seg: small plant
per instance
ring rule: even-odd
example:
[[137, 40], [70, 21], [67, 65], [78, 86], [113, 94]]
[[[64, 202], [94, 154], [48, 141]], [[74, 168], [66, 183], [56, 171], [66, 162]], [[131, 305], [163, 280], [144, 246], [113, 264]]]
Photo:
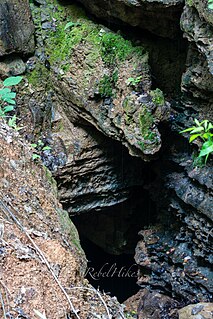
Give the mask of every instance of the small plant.
[[0, 90], [0, 116], [2, 117], [6, 117], [6, 113], [7, 113], [14, 110], [14, 107], [16, 103], [15, 101], [16, 93], [11, 91], [13, 90], [10, 88], [15, 85], [19, 84], [22, 79], [22, 77], [20, 76], [17, 76], [13, 77], [9, 77], [3, 81], [3, 84], [1, 89]]
[[70, 28], [81, 26], [81, 23], [75, 22], [69, 22], [67, 23], [66, 24], [64, 30], [64, 31], [68, 29], [68, 28], [72, 29]]
[[32, 159], [35, 160], [40, 159], [41, 157], [41, 155], [37, 153], [41, 153], [43, 151], [47, 150], [51, 150], [51, 147], [49, 146], [44, 146], [44, 142], [43, 141], [39, 139], [37, 143], [30, 144], [32, 148], [33, 148], [37, 151], [32, 154]]
[[208, 8], [211, 10], [213, 10], [213, 0], [208, 0]]
[[150, 92], [151, 98], [152, 96], [152, 100], [156, 105], [163, 106], [165, 103], [165, 101], [163, 93], [159, 88], [156, 88], [156, 89]]
[[198, 158], [202, 158], [205, 157], [205, 165], [207, 161], [209, 156], [209, 155], [213, 153], [213, 124], [208, 120], [204, 120], [200, 122], [196, 119], [194, 119], [195, 125], [180, 132], [181, 134], [183, 133], [190, 132], [189, 144], [190, 143], [194, 141], [194, 140], [199, 139], [202, 141], [202, 145], [199, 151], [199, 153]]
[[142, 78], [142, 76], [139, 76], [135, 78], [131, 77], [126, 80], [126, 84], [129, 86], [131, 86], [135, 87], [141, 82]]
[[17, 131], [23, 128], [24, 127], [18, 127], [16, 122], [17, 120], [17, 119], [16, 115], [14, 115], [10, 118], [9, 118], [8, 122], [8, 126], [9, 126]]
[[113, 90], [118, 79], [118, 72], [117, 70], [113, 72], [112, 76], [111, 76], [104, 74], [102, 79], [100, 80], [98, 88], [98, 91], [101, 97], [112, 97], [113, 95]]

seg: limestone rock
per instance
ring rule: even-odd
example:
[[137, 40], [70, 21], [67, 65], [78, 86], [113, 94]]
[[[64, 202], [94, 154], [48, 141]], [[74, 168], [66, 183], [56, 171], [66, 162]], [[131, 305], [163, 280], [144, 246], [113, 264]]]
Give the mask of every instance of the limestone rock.
[[181, 17], [181, 27], [184, 32], [184, 34], [190, 42], [194, 42], [196, 45], [199, 51], [204, 55], [206, 60], [207, 60], [209, 71], [213, 76], [213, 32], [212, 25], [208, 24], [202, 17], [200, 18], [198, 13], [196, 9], [193, 7], [189, 6], [185, 6], [184, 9], [183, 13]]
[[[144, 48], [136, 45], [125, 39], [119, 34], [114, 33], [100, 25], [95, 25], [85, 16], [85, 12], [73, 5], [65, 7], [56, 6], [49, 0], [49, 4], [33, 10], [38, 18], [46, 9], [45, 17], [51, 25], [51, 29], [45, 28], [40, 35], [39, 24], [36, 28], [40, 42], [45, 41], [45, 52], [38, 52], [36, 56], [40, 56], [40, 61], [29, 77], [29, 81], [33, 82], [38, 81], [34, 85], [38, 84], [42, 73], [47, 73], [49, 68], [52, 76], [46, 75], [46, 81], [51, 83], [61, 100], [61, 104], [70, 122], [79, 121], [88, 122], [107, 136], [121, 142], [128, 148], [130, 154], [147, 160], [154, 159], [161, 147], [161, 137], [158, 128], [159, 123], [167, 120], [170, 108], [163, 95], [159, 89], [151, 90], [151, 77], [148, 62], [148, 55]], [[69, 21], [73, 21], [71, 26]], [[54, 10], [50, 9], [53, 5]]]
[[[134, 159], [131, 159], [118, 143], [114, 143], [98, 132], [92, 126], [81, 126], [73, 125], [67, 118], [62, 109], [59, 114], [61, 115], [60, 124], [55, 123], [55, 127], [63, 127], [55, 132], [54, 136], [60, 139], [63, 143], [65, 152], [67, 156], [66, 164], [60, 167], [54, 174], [57, 180], [59, 189], [59, 195], [61, 202], [71, 215], [79, 214], [90, 211], [100, 210], [117, 204], [127, 200], [133, 186], [143, 184], [143, 177], [142, 166], [139, 160], [133, 163]], [[52, 147], [56, 152], [60, 152], [58, 148], [53, 143]]]
[[189, 305], [179, 310], [179, 319], [211, 319], [213, 314], [213, 303], [197, 303], [199, 304], [195, 304]]
[[34, 38], [34, 28], [33, 23], [31, 18], [31, 14], [29, 6], [29, 2], [26, 0], [6, 0], [0, 2], [0, 57], [6, 55], [13, 53], [20, 53], [24, 55], [28, 54], [33, 53], [35, 47]]
[[173, 38], [179, 33], [179, 27], [178, 23], [179, 19], [183, 6], [184, 1], [180, 0], [154, 0], [156, 1], [150, 0], [141, 1], [137, 0], [124, 0], [120, 1], [118, 0], [110, 2], [107, 0], [93, 0], [89, 1], [83, 0], [78, 0], [84, 4], [87, 9], [98, 17], [118, 24], [125, 23], [135, 27], [139, 27], [161, 36]]

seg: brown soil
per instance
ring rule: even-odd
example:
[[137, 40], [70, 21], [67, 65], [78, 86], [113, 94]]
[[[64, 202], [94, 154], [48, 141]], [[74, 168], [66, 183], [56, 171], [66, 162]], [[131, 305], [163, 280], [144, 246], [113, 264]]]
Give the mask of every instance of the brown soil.
[[[20, 318], [35, 319], [40, 317], [35, 310], [45, 315], [47, 319], [76, 318], [71, 310], [65, 295], [53, 277], [52, 271], [67, 293], [80, 319], [93, 318], [108, 318], [103, 301], [83, 277], [86, 267], [86, 258], [80, 246], [77, 231], [62, 208], [57, 199], [55, 190], [46, 177], [46, 171], [41, 164], [32, 162], [32, 152], [29, 146], [23, 141], [18, 133], [11, 129], [0, 118], [0, 250], [0, 318]], [[120, 318], [119, 312], [123, 310], [116, 299], [102, 293], [102, 295], [108, 308], [115, 318]], [[40, 256], [35, 244], [41, 250], [46, 260]], [[50, 272], [47, 262], [51, 268]], [[63, 223], [61, 217], [63, 214]]]

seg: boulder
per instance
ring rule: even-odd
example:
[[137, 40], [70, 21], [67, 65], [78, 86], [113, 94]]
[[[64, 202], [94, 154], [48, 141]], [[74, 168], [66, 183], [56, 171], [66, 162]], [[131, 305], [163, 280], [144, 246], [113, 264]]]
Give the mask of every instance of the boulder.
[[33, 53], [35, 48], [34, 35], [34, 26], [32, 20], [29, 4], [28, 0], [6, 0], [0, 2], [0, 57], [6, 55], [13, 53], [19, 53], [23, 55], [27, 55]]

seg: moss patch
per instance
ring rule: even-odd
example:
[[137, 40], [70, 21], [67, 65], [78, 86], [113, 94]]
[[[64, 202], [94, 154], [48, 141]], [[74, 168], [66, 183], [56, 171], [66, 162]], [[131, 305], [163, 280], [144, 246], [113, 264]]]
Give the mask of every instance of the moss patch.
[[135, 55], [136, 54], [140, 56], [143, 52], [144, 51], [142, 47], [134, 47], [130, 41], [126, 40], [120, 35], [113, 33], [109, 32], [105, 32], [101, 38], [101, 55], [104, 62], [108, 64], [113, 65], [116, 63], [121, 62], [127, 59], [133, 54]]
[[114, 92], [113, 92], [117, 81], [118, 79], [118, 72], [117, 70], [113, 72], [112, 76], [106, 75], [104, 75], [102, 79], [100, 81], [98, 87], [98, 91], [101, 97], [110, 97], [114, 96]]
[[57, 209], [58, 216], [61, 227], [62, 234], [67, 235], [71, 243], [73, 243], [76, 247], [78, 249], [79, 253], [84, 254], [80, 244], [80, 240], [79, 237], [78, 232], [75, 226], [70, 219], [68, 213], [65, 211], [61, 209]]
[[165, 99], [162, 91], [158, 88], [156, 88], [156, 89], [150, 92], [151, 98], [152, 96], [152, 100], [156, 105], [160, 106], [163, 106], [165, 103]]
[[152, 128], [154, 121], [153, 117], [150, 111], [148, 111], [145, 105], [143, 105], [143, 109], [140, 114], [139, 117], [139, 123], [142, 136], [145, 140], [152, 140], [154, 137], [154, 133], [152, 132]]

